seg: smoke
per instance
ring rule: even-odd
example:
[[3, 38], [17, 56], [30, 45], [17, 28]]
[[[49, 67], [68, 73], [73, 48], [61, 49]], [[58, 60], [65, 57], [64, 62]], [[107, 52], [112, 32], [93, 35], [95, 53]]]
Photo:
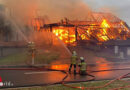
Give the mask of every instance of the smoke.
[[50, 22], [56, 22], [65, 17], [69, 18], [67, 19], [75, 20], [79, 19], [82, 20], [89, 19], [87, 18], [91, 16], [91, 9], [81, 0], [5, 0], [3, 1], [5, 5], [9, 10], [11, 14], [11, 16], [16, 17], [14, 18], [20, 21], [20, 22], [24, 22], [25, 24], [29, 22], [28, 21], [35, 17], [40, 16], [47, 16], [49, 18]]
[[[49, 23], [57, 22], [64, 18], [65, 17], [71, 20], [85, 20], [90, 18], [87, 18], [91, 16], [91, 9], [81, 0], [3, 0], [4, 5], [7, 7], [10, 14], [11, 21], [15, 21], [13, 22], [17, 23], [12, 26], [18, 27], [18, 28], [12, 28], [17, 30], [14, 31], [18, 31], [18, 30], [23, 32], [27, 29], [24, 28], [24, 25], [27, 25], [29, 21], [30, 21], [34, 18], [39, 16], [42, 17], [46, 17], [51, 22]], [[62, 56], [69, 56], [68, 53], [68, 51], [61, 41], [59, 40], [54, 36], [49, 33], [42, 32], [38, 33], [36, 33], [36, 32], [31, 35], [29, 35], [27, 36], [28, 40], [30, 40], [36, 42], [40, 47], [40, 45], [46, 47], [44, 46], [49, 46], [48, 43], [52, 42], [52, 37], [53, 39], [53, 40], [56, 44], [56, 45], [52, 47], [54, 47], [57, 49], [55, 50], [64, 53], [64, 54], [61, 54], [62, 58], [64, 57]], [[65, 51], [67, 54], [65, 55]], [[23, 33], [22, 35], [24, 35]], [[33, 37], [35, 38], [32, 38]]]
[[30, 20], [33, 16], [34, 17], [36, 10], [38, 9], [36, 0], [4, 0], [4, 2], [3, 0], [4, 4], [7, 8], [10, 14], [10, 16], [17, 20], [17, 21], [27, 23], [29, 19]]

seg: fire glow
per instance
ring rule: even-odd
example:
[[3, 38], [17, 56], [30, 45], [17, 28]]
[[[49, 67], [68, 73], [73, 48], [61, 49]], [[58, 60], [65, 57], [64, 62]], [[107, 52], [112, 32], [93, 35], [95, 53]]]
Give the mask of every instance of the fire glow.
[[76, 41], [75, 35], [73, 31], [71, 31], [71, 34], [69, 30], [63, 29], [54, 29], [53, 32], [55, 35], [59, 37], [59, 39], [61, 39], [64, 43], [68, 44], [66, 43], [72, 43]]
[[[80, 38], [83, 40], [90, 40], [92, 35], [93, 34], [95, 34], [95, 38], [96, 38], [100, 41], [102, 42], [107, 41], [111, 39], [116, 39], [116, 38], [121, 36], [116, 35], [118, 36], [110, 35], [109, 33], [109, 29], [111, 33], [112, 32], [111, 25], [106, 21], [108, 20], [104, 19], [101, 24], [100, 27], [102, 29], [97, 30], [99, 32], [96, 32], [96, 30], [95, 31], [96, 33], [92, 33], [94, 32], [93, 29], [93, 25], [86, 30], [84, 30], [85, 32], [80, 31], [78, 32], [82, 34], [79, 34]], [[54, 29], [53, 32], [55, 35], [59, 37], [59, 39], [60, 39], [65, 43], [73, 43], [76, 41], [76, 37], [74, 32], [73, 34], [68, 31], [69, 30], [63, 29]], [[120, 28], [117, 33], [118, 34], [120, 34], [121, 33]]]
[[52, 64], [51, 69], [61, 70], [64, 70], [70, 67], [68, 66], [70, 65], [64, 64], [62, 65], [53, 65]]
[[[129, 38], [129, 28], [124, 21], [123, 21], [117, 17], [111, 14], [107, 13], [93, 13], [93, 18], [94, 16], [96, 20], [94, 21], [72, 21], [65, 19], [65, 20], [58, 23], [50, 24], [46, 24], [48, 25], [54, 25], [54, 26], [50, 31], [66, 44], [70, 44], [75, 45], [76, 42], [79, 41], [92, 41], [105, 42], [109, 40], [117, 40], [115, 39], [126, 40], [124, 39]], [[41, 26], [45, 24], [39, 25], [37, 22], [34, 26], [37, 27], [38, 32], [39, 31]], [[46, 29], [51, 29], [49, 28], [53, 26], [48, 26]], [[42, 18], [40, 22], [41, 24], [42, 22]], [[39, 17], [38, 20], [40, 20]], [[43, 31], [44, 29], [43, 27]]]

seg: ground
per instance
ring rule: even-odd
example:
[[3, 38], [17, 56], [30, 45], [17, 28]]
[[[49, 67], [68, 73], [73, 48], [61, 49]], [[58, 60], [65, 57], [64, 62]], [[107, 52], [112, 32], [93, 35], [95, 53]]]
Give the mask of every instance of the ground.
[[[31, 87], [21, 88], [15, 88], [14, 90], [81, 90], [79, 89], [78, 89], [66, 87], [60, 84], [56, 85], [44, 86]], [[106, 81], [99, 81], [85, 82], [76, 83], [68, 84], [69, 85], [75, 86], [78, 87], [84, 86], [85, 87], [92, 87], [103, 86], [104, 84], [109, 82], [109, 80], [104, 80]], [[104, 88], [94, 89], [92, 90], [110, 90], [121, 87], [128, 86], [130, 83], [125, 83], [121, 81], [117, 81], [109, 85]], [[122, 88], [124, 89], [119, 89], [122, 90], [130, 90], [130, 88]], [[11, 90], [13, 89], [4, 89], [7, 90]]]
[[[84, 56], [86, 60], [88, 67], [87, 65], [87, 70], [90, 71], [95, 71], [93, 72], [89, 72], [96, 77], [95, 81], [91, 82], [87, 82], [83, 83], [84, 82], [72, 84], [69, 85], [79, 86], [83, 86], [87, 87], [91, 86], [94, 87], [100, 85], [105, 85], [103, 84], [109, 81], [101, 81], [102, 80], [106, 80], [115, 79], [115, 78], [130, 72], [130, 70], [129, 66], [130, 62], [127, 61], [121, 62], [118, 61], [118, 63], [116, 62], [111, 60], [105, 59], [102, 55], [102, 57], [97, 57], [98, 55], [100, 56], [100, 54], [103, 55], [98, 51], [93, 51], [89, 49], [86, 49], [82, 47], [77, 47], [79, 48], [74, 48], [79, 54], [77, 55], [82, 56]], [[62, 80], [65, 75], [65, 74], [61, 72], [51, 71], [53, 72], [47, 71], [28, 70], [23, 69], [25, 70], [0, 70], [0, 76], [2, 77], [3, 81], [3, 82], [10, 81], [14, 84], [14, 87], [21, 87], [25, 86], [30, 88], [15, 89], [18, 90], [74, 90], [76, 89], [72, 89], [59, 84], [59, 85], [42, 86], [48, 83], [54, 84], [52, 83], [54, 83]], [[53, 48], [49, 50], [41, 49], [38, 51], [35, 64], [51, 64], [54, 70], [55, 69], [63, 69], [68, 70], [68, 64], [67, 65], [64, 65], [64, 63], [66, 64], [66, 62], [69, 63], [68, 61], [70, 61], [68, 57], [63, 57], [66, 55], [59, 54], [58, 50]], [[11, 55], [7, 57], [3, 57], [0, 61], [0, 66], [4, 64], [9, 65], [13, 65], [26, 64], [27, 57], [28, 53], [26, 51], [24, 52], [23, 52]], [[111, 88], [115, 88], [121, 86], [129, 85], [130, 83], [123, 83], [119, 81], [118, 81], [113, 84], [112, 84], [105, 88], [96, 90], [107, 90]], [[70, 76], [66, 79], [69, 80], [86, 80], [85, 81], [89, 78], [87, 77], [81, 77], [78, 75], [77, 74], [76, 79], [75, 78], [73, 75], [68, 75]], [[39, 86], [39, 85], [43, 87], [31, 87], [29, 86]], [[117, 58], [116, 58], [116, 61], [119, 59]], [[63, 53], [64, 49], [63, 48], [63, 51], [61, 50]], [[124, 90], [128, 90], [130, 89], [126, 89]], [[104, 55], [106, 54], [104, 53], [103, 53]], [[57, 58], [61, 57], [60, 58], [60, 59]], [[96, 81], [98, 80], [100, 80], [100, 81]], [[7, 88], [6, 85], [5, 88]], [[108, 71], [103, 71], [106, 70]], [[99, 71], [101, 72], [96, 72]]]

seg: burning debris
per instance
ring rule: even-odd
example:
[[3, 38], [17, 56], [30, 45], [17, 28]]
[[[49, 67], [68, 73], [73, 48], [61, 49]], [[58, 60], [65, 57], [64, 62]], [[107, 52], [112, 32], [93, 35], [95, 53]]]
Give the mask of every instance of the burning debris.
[[45, 25], [45, 20], [43, 18], [39, 19], [41, 18], [34, 19], [36, 20], [35, 25], [33, 21], [33, 25], [35, 29], [36, 30], [41, 31], [43, 30], [51, 32], [57, 36], [66, 44], [70, 44], [74, 45], [79, 41], [90, 41], [98, 43], [100, 42], [101, 43], [110, 40], [114, 40], [118, 39], [125, 40], [128, 38], [129, 38], [129, 28], [127, 24], [123, 21], [117, 17], [113, 15], [110, 13], [104, 13], [98, 12], [100, 13], [94, 12], [92, 15], [93, 19], [88, 21], [71, 21], [66, 18], [64, 19], [66, 20], [60, 20], [62, 21], [58, 23], [46, 24]]

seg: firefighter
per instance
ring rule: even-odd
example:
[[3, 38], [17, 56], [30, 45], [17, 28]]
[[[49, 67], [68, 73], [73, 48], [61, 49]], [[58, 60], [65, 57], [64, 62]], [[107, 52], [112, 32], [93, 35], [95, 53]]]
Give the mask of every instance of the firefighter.
[[76, 66], [78, 58], [77, 55], [76, 51], [73, 51], [71, 58], [71, 64], [69, 68], [69, 73], [71, 73], [71, 69], [73, 65], [74, 68], [74, 74], [76, 74]]
[[35, 52], [36, 48], [35, 50], [35, 46], [34, 42], [29, 42], [28, 45], [28, 49], [29, 53], [31, 53]]
[[85, 62], [83, 57], [80, 57], [80, 61], [82, 62], [79, 63], [80, 71], [79, 70], [80, 75], [86, 75], [87, 74], [86, 71], [86, 66], [87, 68], [86, 62]]
[[32, 64], [34, 64], [34, 60], [36, 52], [35, 43], [33, 42], [29, 42], [28, 45], [28, 50], [29, 54], [32, 58]]

